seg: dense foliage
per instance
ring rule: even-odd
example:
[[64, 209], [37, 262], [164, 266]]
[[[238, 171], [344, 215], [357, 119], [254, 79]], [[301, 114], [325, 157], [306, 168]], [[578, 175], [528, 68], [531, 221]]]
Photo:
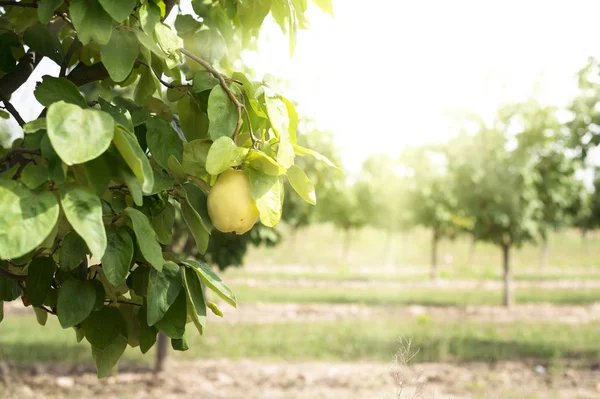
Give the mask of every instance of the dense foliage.
[[[45, 324], [48, 314], [56, 315], [63, 328], [75, 328], [77, 339], [89, 341], [100, 378], [109, 374], [128, 344], [146, 353], [154, 344], [159, 330], [168, 336], [176, 350], [187, 350], [186, 328], [191, 321], [201, 334], [206, 327], [207, 307], [219, 315], [217, 304], [208, 301], [205, 290], [210, 289], [228, 304], [236, 306], [236, 296], [205, 262], [180, 257], [170, 250], [175, 219], [179, 213], [201, 255], [215, 244], [211, 238], [212, 223], [207, 210], [207, 196], [219, 175], [234, 167], [249, 175], [251, 193], [264, 226], [275, 226], [282, 216], [284, 175], [301, 198], [314, 203], [314, 186], [301, 168], [294, 164], [296, 156], [325, 157], [296, 143], [297, 116], [293, 104], [264, 82], [252, 82], [243, 74], [230, 69], [241, 50], [253, 43], [264, 20], [270, 14], [290, 38], [290, 48], [293, 52], [296, 29], [306, 26], [307, 0], [193, 0], [194, 15], [183, 15], [174, 0], [32, 0], [28, 1], [0, 1], [0, 97], [6, 110], [21, 126], [25, 135], [0, 153], [0, 320], [4, 302], [19, 299], [27, 306], [33, 306], [40, 323]], [[61, 66], [58, 76], [44, 76], [32, 94], [45, 108], [36, 120], [24, 121], [9, 97], [25, 82], [43, 57]], [[164, 22], [174, 9], [179, 10], [172, 27]], [[331, 13], [330, 1], [318, 0], [316, 5]], [[226, 240], [216, 244], [227, 248]]]

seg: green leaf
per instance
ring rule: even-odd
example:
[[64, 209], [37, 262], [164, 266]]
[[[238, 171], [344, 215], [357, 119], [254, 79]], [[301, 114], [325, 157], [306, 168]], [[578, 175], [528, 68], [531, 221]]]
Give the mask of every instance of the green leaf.
[[178, 115], [180, 120], [181, 128], [188, 142], [207, 138], [209, 124], [208, 117], [200, 108], [198, 104], [189, 96], [185, 96], [180, 100], [178, 102]]
[[175, 208], [170, 202], [166, 202], [164, 209], [157, 215], [152, 215], [151, 221], [153, 228], [156, 232], [158, 240], [161, 244], [168, 245], [172, 241], [174, 221], [175, 221]]
[[[145, 122], [149, 116], [147, 108], [137, 104], [130, 100], [120, 97], [116, 97], [112, 100], [118, 107], [128, 109], [133, 125], [137, 127]], [[123, 126], [126, 127], [128, 130], [128, 126]]]
[[283, 185], [280, 177], [272, 176], [250, 169], [249, 173], [252, 197], [256, 200], [256, 205], [259, 211], [260, 219], [261, 223], [269, 227], [274, 227], [280, 220], [282, 212], [282, 205], [281, 196], [283, 192]]
[[254, 0], [245, 5], [241, 4], [238, 8], [238, 13], [240, 20], [241, 24], [247, 29], [252, 30], [258, 30], [262, 26], [264, 19], [269, 12], [271, 7], [271, 0]]
[[[47, 321], [48, 316], [48, 312], [45, 310], [38, 307], [33, 307], [37, 321], [40, 325], [45, 326]], [[2, 306], [1, 303], [0, 301], [0, 306]], [[0, 316], [0, 322], [1, 320], [1, 315]], [[1, 309], [0, 308], [0, 312], [1, 314]]]
[[193, 53], [197, 54], [203, 59], [212, 64], [218, 63], [220, 61], [227, 55], [228, 51], [227, 45], [225, 40], [218, 29], [203, 29], [190, 35], [186, 36], [184, 46], [189, 49]]
[[140, 345], [140, 335], [141, 331], [138, 316], [140, 309], [138, 306], [134, 305], [124, 304], [124, 303], [119, 305], [119, 310], [121, 314], [122, 322], [123, 320], [125, 328], [127, 335], [127, 341], [129, 346], [134, 347]]
[[184, 34], [197, 29], [200, 25], [200, 23], [194, 19], [193, 15], [185, 14], [178, 14], [175, 21], [174, 25], [177, 32], [180, 35]]
[[[164, 191], [172, 188], [175, 182], [169, 175], [163, 173], [153, 169], [154, 175], [154, 183], [153, 188], [150, 194], [157, 194]], [[168, 161], [167, 164], [168, 167]]]
[[40, 142], [40, 147], [42, 155], [48, 161], [49, 175], [50, 179], [55, 181], [55, 183], [62, 184], [66, 176], [67, 167], [62, 161], [58, 155], [54, 150], [51, 144], [47, 134], [44, 134]]
[[[63, 101], [67, 103], [77, 105], [84, 108], [88, 107], [85, 99], [81, 94], [77, 86], [65, 78], [57, 78], [47, 75], [45, 75], [34, 91], [34, 95], [38, 102], [47, 108], [55, 102]], [[46, 129], [46, 120], [44, 120], [43, 128]]]
[[155, 3], [151, 2], [146, 2], [144, 5], [143, 3], [139, 9], [140, 24], [142, 28], [145, 33], [151, 36], [154, 34], [155, 26], [161, 21], [160, 9]]
[[112, 116], [116, 125], [120, 125], [121, 126], [130, 133], [134, 133], [134, 125], [132, 116], [130, 112], [126, 107], [120, 106], [116, 106], [105, 100], [100, 96], [98, 99], [102, 111], [106, 112]]
[[[98, 279], [93, 279], [95, 280], [91, 280], [95, 290], [96, 298], [94, 306], [93, 311], [97, 311], [101, 310], [104, 306], [104, 302], [107, 296], [106, 291], [104, 287], [104, 283]], [[87, 270], [84, 269], [84, 275], [87, 275]], [[83, 268], [84, 264], [81, 264], [82, 268]]]
[[189, 348], [188, 339], [187, 341], [187, 336], [184, 331], [184, 333], [180, 339], [171, 339], [171, 343], [173, 350], [180, 351], [187, 351]]
[[316, 204], [316, 197], [314, 185], [310, 180], [306, 174], [299, 166], [293, 165], [287, 172], [288, 179], [292, 187], [300, 196], [303, 199], [307, 202], [314, 205]]
[[127, 276], [133, 256], [134, 248], [132, 239], [125, 227], [106, 226], [107, 248], [101, 261], [105, 275], [109, 283], [116, 286], [123, 282]]
[[26, 134], [34, 133], [46, 129], [46, 119], [44, 116], [43, 118], [39, 118], [27, 123], [23, 126], [23, 132]]
[[147, 297], [147, 291], [149, 276], [151, 268], [138, 265], [131, 273], [127, 280], [127, 285], [134, 291], [137, 296], [142, 297]]
[[136, 30], [134, 32], [140, 44], [147, 49], [160, 58], [164, 60], [167, 56], [150, 36], [143, 32], [144, 31]]
[[54, 260], [48, 257], [38, 257], [33, 259], [29, 265], [26, 283], [26, 291], [28, 299], [32, 305], [38, 307], [42, 306], [51, 286], [56, 266]]
[[110, 375], [114, 366], [117, 364], [119, 359], [127, 347], [127, 340], [122, 336], [120, 335], [106, 347], [103, 349], [98, 349], [92, 346], [92, 355], [96, 364], [98, 378], [103, 378]]
[[86, 177], [89, 184], [96, 194], [101, 197], [107, 189], [112, 177], [111, 170], [111, 166], [108, 162], [108, 158], [104, 154], [83, 164]]
[[190, 204], [197, 212], [201, 218], [204, 225], [209, 232], [212, 230], [212, 225], [211, 220], [208, 213], [207, 200], [207, 195], [196, 185], [191, 183], [187, 183], [183, 185], [186, 192], [188, 200]]
[[199, 93], [207, 90], [211, 90], [219, 84], [219, 80], [211, 73], [207, 71], [199, 71], [194, 74], [192, 87], [191, 90], [194, 93]]
[[0, 181], [0, 221], [0, 259], [9, 259], [23, 256], [37, 247], [49, 236], [57, 222], [59, 214], [59, 205], [53, 193], [48, 191], [36, 192], [31, 191], [15, 181]]
[[143, 194], [141, 185], [137, 177], [133, 173], [127, 166], [128, 165], [124, 165], [118, 168], [116, 174], [123, 179], [129, 190], [134, 202], [138, 206], [143, 206]]
[[251, 168], [271, 176], [278, 176], [286, 173], [286, 168], [279, 164], [272, 158], [267, 155], [264, 152], [257, 150], [252, 149], [249, 153], [244, 162]]
[[294, 151], [296, 155], [301, 156], [310, 156], [317, 160], [323, 162], [329, 166], [338, 169], [342, 170], [332, 162], [325, 156], [313, 150], [299, 146], [300, 145], [293, 145]]
[[137, 3], [137, 0], [98, 0], [106, 12], [116, 21], [121, 23], [127, 19], [132, 12], [134, 8]]
[[185, 182], [187, 179], [186, 173], [183, 168], [181, 164], [174, 156], [170, 156], [168, 160], [168, 170], [171, 174], [175, 181], [175, 182], [180, 184]]
[[192, 176], [202, 178], [207, 176], [206, 166], [207, 158], [211, 145], [210, 141], [204, 140], [195, 140], [188, 143], [184, 143], [183, 154], [183, 160], [182, 165], [184, 172]]
[[147, 130], [146, 136], [147, 144], [153, 158], [159, 165], [165, 169], [168, 169], [168, 160], [170, 156], [174, 156], [177, 160], [181, 162], [183, 158], [183, 143], [177, 133], [167, 121], [161, 118], [153, 117], [146, 122]]
[[100, 48], [101, 60], [108, 72], [111, 79], [116, 82], [124, 81], [128, 77], [131, 72], [139, 52], [139, 44], [136, 35], [130, 30], [118, 29], [114, 29], [109, 42]]
[[21, 180], [25, 186], [31, 189], [35, 189], [46, 182], [47, 182], [48, 178], [48, 168], [43, 165], [37, 165], [29, 163], [23, 170], [21, 174]]
[[188, 314], [197, 328], [200, 334], [203, 334], [203, 331], [206, 326], [206, 306], [201, 283], [197, 274], [190, 268], [185, 267], [182, 274], [184, 287], [187, 295], [187, 306]]
[[0, 300], [0, 321], [1, 323], [4, 317], [4, 302]]
[[102, 206], [99, 197], [84, 187], [70, 183], [63, 186], [60, 191], [61, 199], [61, 205], [67, 219], [73, 228], [85, 241], [93, 256], [100, 259], [104, 254], [107, 243], [105, 230], [102, 218]]
[[182, 280], [180, 267], [172, 261], [167, 261], [164, 265], [162, 272], [152, 269], [150, 271], [147, 298], [147, 319], [148, 325], [153, 326], [162, 318], [177, 298], [182, 288]]
[[192, 207], [187, 196], [180, 201], [183, 218], [194, 238], [198, 250], [201, 254], [205, 253], [208, 247], [209, 237], [210, 233], [206, 225], [204, 224], [202, 219], [198, 212]]
[[143, 213], [133, 208], [129, 207], [123, 211], [130, 219], [132, 223], [133, 229], [137, 239], [137, 244], [143, 256], [156, 270], [161, 271], [165, 262], [162, 255], [162, 250], [157, 241], [157, 236], [148, 219]]
[[[71, 19], [76, 30], [79, 39], [84, 46], [88, 44], [92, 40], [98, 44], [103, 45], [109, 42], [112, 30], [112, 19], [104, 10], [97, 0], [72, 0], [70, 5], [69, 12]], [[133, 0], [126, 0], [130, 2]]]
[[30, 27], [24, 32], [23, 39], [24, 43], [32, 50], [33, 50], [38, 54], [49, 58], [60, 65], [64, 57], [63, 50], [57, 37], [52, 35], [46, 26], [39, 24]]
[[[0, 301], [5, 301], [9, 302], [14, 300], [21, 295], [21, 291], [20, 287], [16, 281], [4, 278], [0, 276]], [[3, 267], [1, 264], [0, 268]]]
[[86, 338], [93, 348], [100, 349], [104, 349], [110, 345], [120, 334], [122, 325], [121, 315], [118, 309], [114, 307], [104, 306], [100, 310], [91, 312], [91, 313], [81, 324], [82, 330]]
[[182, 338], [185, 332], [185, 327], [187, 319], [186, 293], [181, 289], [176, 299], [164, 315], [155, 325], [159, 330], [169, 337], [174, 339], [178, 339]]
[[140, 349], [143, 354], [147, 353], [147, 352], [156, 342], [158, 330], [153, 326], [149, 326], [146, 319], [147, 315], [147, 311], [146, 304], [140, 308], [137, 317], [139, 322], [140, 328]]
[[207, 110], [209, 122], [209, 127], [208, 131], [210, 136], [213, 141], [223, 136], [232, 137], [234, 133], [238, 120], [238, 115], [236, 106], [235, 106], [221, 86], [217, 86], [211, 90], [208, 102], [208, 108]]
[[222, 318], [223, 317], [223, 313], [222, 312], [216, 303], [208, 301], [206, 304], [207, 306], [213, 313], [214, 314]]
[[210, 267], [206, 263], [193, 260], [187, 260], [182, 262], [193, 269], [204, 283], [207, 286], [221, 297], [226, 302], [232, 306], [237, 308], [237, 301], [235, 296], [231, 290]]
[[313, 2], [324, 12], [328, 12], [332, 17], [333, 15], [333, 9], [332, 0], [313, 0]]
[[231, 138], [223, 136], [214, 141], [209, 150], [206, 160], [206, 171], [212, 175], [217, 175], [234, 166], [240, 165], [243, 161], [249, 150], [246, 148], [237, 147]]
[[88, 250], [86, 243], [75, 231], [70, 231], [63, 239], [60, 251], [58, 264], [61, 270], [70, 271], [76, 268], [82, 261]]
[[270, 122], [273, 129], [278, 135], [280, 140], [277, 155], [277, 162], [287, 169], [294, 163], [294, 150], [292, 146], [289, 131], [290, 123], [287, 106], [280, 98], [265, 96], [265, 101]]
[[113, 142], [122, 156], [142, 185], [142, 189], [145, 194], [151, 192], [154, 184], [154, 175], [149, 161], [146, 155], [141, 148], [136, 138], [130, 133], [118, 127], [115, 130]]
[[58, 9], [62, 4], [64, 0], [40, 0], [38, 4], [37, 10], [38, 18], [42, 24], [47, 24], [52, 18], [54, 14], [54, 11]]
[[[174, 32], [170, 28], [170, 27], [163, 23], [155, 24], [155, 36], [160, 46], [164, 52], [168, 55], [175, 55], [183, 47], [183, 43], [180, 37]], [[181, 56], [178, 56], [179, 61]]]
[[81, 281], [75, 278], [71, 278], [63, 282], [58, 294], [57, 309], [58, 320], [63, 328], [67, 328], [72, 327], [80, 323], [90, 315], [95, 304], [96, 298], [96, 292], [91, 281]]
[[82, 109], [78, 106], [61, 101], [52, 104], [48, 109], [47, 118], [48, 136], [54, 149], [66, 165], [71, 165], [83, 163], [99, 156], [107, 150], [113, 138], [114, 126], [113, 118], [105, 112], [91, 109]]
[[[13, 52], [17, 49], [21, 51], [23, 50], [22, 46], [16, 33], [11, 31], [8, 31], [0, 34], [0, 71], [7, 72], [5, 73], [11, 72], [15, 69], [16, 63], [16, 58]], [[9, 118], [8, 114], [5, 118]]]

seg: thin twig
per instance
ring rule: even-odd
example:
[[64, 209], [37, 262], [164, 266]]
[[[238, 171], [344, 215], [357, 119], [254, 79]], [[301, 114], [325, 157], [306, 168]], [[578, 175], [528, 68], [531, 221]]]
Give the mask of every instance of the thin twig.
[[2, 164], [6, 162], [11, 158], [17, 154], [19, 154], [41, 155], [41, 154], [40, 150], [24, 148], [16, 148], [11, 150], [1, 158], [0, 159], [0, 164]]
[[38, 307], [40, 308], [51, 314], [55, 315], [58, 314], [54, 311], [42, 305], [42, 306]]
[[66, 76], [66, 72], [68, 68], [69, 63], [73, 55], [77, 50], [80, 47], [81, 43], [75, 35], [74, 39], [61, 64], [61, 68], [60, 70], [59, 77], [64, 77]]
[[36, 8], [38, 7], [37, 3], [33, 2], [22, 2], [6, 0], [0, 0], [0, 5], [1, 7], [10, 6], [17, 6], [31, 8]]
[[[120, 300], [115, 301], [118, 303], [119, 303], [131, 305], [137, 306], [141, 307], [143, 305], [132, 302]], [[104, 301], [108, 304], [112, 302], [113, 301], [107, 300]]]
[[25, 275], [21, 275], [15, 274], [1, 267], [0, 268], [0, 275], [4, 276], [6, 278], [11, 279], [17, 281], [24, 281], [26, 280], [26, 276]]
[[145, 66], [151, 70], [155, 75], [161, 84], [168, 88], [173, 89], [177, 89], [188, 88], [191, 86], [189, 85], [181, 84], [177, 85], [164, 81], [161, 77], [157, 72], [153, 70], [149, 64], [142, 60], [137, 59], [136, 62]]
[[1, 89], [0, 90], [0, 99], [4, 104], [5, 105], [5, 109], [12, 115], [21, 127], [25, 126], [25, 122], [18, 112], [14, 107], [7, 99]]
[[237, 108], [238, 118], [232, 139], [235, 142], [241, 127], [242, 119], [242, 109], [245, 108], [245, 105], [239, 101], [235, 95], [228, 86], [226, 81], [222, 74], [216, 70], [206, 61], [183, 48], [182, 47], [181, 53], [192, 59], [198, 63], [202, 66], [216, 78], [219, 80], [220, 85]]

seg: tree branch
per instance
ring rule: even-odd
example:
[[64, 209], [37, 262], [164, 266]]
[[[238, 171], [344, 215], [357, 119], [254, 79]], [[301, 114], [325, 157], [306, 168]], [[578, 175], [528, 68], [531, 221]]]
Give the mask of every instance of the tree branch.
[[21, 148], [15, 148], [11, 150], [1, 158], [0, 159], [0, 164], [2, 164], [8, 161], [9, 159], [18, 154], [20, 154], [41, 155], [41, 154], [40, 150], [35, 149]]
[[25, 275], [21, 275], [15, 274], [1, 267], [0, 268], [0, 275], [4, 276], [6, 278], [17, 281], [24, 281], [26, 280], [26, 276]]
[[44, 56], [39, 56], [34, 52], [30, 51], [20, 58], [18, 63], [14, 70], [0, 78], [0, 89], [3, 93], [3, 94], [9, 98], [20, 86], [26, 82], [37, 65]]
[[152, 68], [147, 62], [138, 59], [136, 62], [145, 66], [151, 70], [154, 74], [161, 84], [168, 88], [173, 89], [189, 88], [191, 86], [189, 85], [181, 84], [177, 85], [164, 81], [158, 73], [152, 69]]
[[66, 55], [61, 64], [61, 68], [60, 70], [59, 77], [64, 77], [68, 68], [69, 63], [73, 55], [77, 50], [80, 47], [81, 43], [78, 39], [76, 35]]
[[21, 2], [6, 0], [0, 0], [0, 7], [11, 6], [16, 6], [30, 8], [36, 8], [38, 7], [37, 3], [33, 2]]
[[25, 125], [25, 122], [18, 112], [14, 107], [8, 100], [1, 89], [0, 90], [0, 99], [4, 104], [6, 110], [14, 117], [18, 124], [22, 127]]
[[206, 61], [183, 48], [182, 48], [180, 52], [198, 63], [202, 66], [216, 78], [219, 80], [220, 85], [237, 108], [238, 118], [232, 139], [233, 139], [234, 143], [240, 130], [241, 125], [242, 121], [242, 111], [245, 107], [245, 105], [239, 101], [235, 95], [228, 86], [225, 78]]
[[88, 83], [104, 79], [108, 77], [108, 72], [102, 63], [97, 63], [90, 66], [84, 64], [84, 63], [80, 63], [67, 75], [67, 79], [72, 82], [77, 86], [81, 86]]

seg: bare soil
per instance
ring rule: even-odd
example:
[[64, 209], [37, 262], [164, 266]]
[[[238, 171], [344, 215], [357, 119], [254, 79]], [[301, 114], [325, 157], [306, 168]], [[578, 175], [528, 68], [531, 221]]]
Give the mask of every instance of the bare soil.
[[522, 398], [553, 399], [600, 398], [600, 370], [572, 368], [547, 369], [540, 365], [506, 362], [491, 365], [482, 363], [461, 364], [435, 363], [419, 364], [409, 367], [394, 363], [270, 363], [250, 361], [206, 360], [170, 364], [167, 372], [156, 375], [149, 370], [124, 369], [116, 376], [98, 380], [91, 370], [79, 371], [56, 365], [38, 368], [35, 373], [9, 371], [0, 376], [0, 397], [8, 399], [92, 398], [99, 399], [127, 398], [132, 399], [185, 399], [190, 398], [225, 399], [324, 398], [328, 399], [361, 398], [418, 398], [471, 399], [479, 398], [510, 399]]

